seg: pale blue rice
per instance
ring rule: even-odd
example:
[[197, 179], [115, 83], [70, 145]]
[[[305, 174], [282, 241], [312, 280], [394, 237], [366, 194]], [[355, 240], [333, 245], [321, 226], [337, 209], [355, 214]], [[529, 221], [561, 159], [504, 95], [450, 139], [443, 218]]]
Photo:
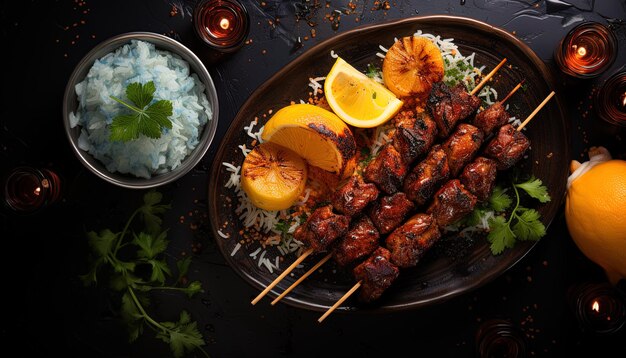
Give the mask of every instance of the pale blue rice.
[[[135, 40], [95, 61], [86, 78], [75, 87], [79, 103], [76, 113], [70, 113], [70, 127], [81, 126], [81, 134], [78, 141], [79, 148], [88, 152], [103, 163], [110, 172], [118, 172], [148, 179], [153, 175], [168, 172], [178, 167], [188, 154], [197, 146], [202, 129], [212, 115], [210, 106], [204, 91], [204, 86], [195, 74], [190, 74], [189, 64], [177, 55], [167, 51], [155, 49], [154, 44], [143, 41]], [[113, 96], [128, 101], [125, 92], [127, 86], [134, 82], [146, 83], [152, 80], [156, 87], [154, 101], [162, 99], [169, 100], [173, 103], [172, 129], [164, 129], [161, 137], [155, 140], [141, 135], [138, 139], [128, 142], [109, 142], [110, 128], [113, 118], [119, 114], [127, 114], [129, 110], [109, 97]]]

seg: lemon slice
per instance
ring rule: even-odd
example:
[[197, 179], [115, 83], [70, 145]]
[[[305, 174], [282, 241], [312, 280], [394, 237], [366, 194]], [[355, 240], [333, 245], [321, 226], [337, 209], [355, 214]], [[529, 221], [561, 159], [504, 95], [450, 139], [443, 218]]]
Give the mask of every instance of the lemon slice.
[[352, 174], [356, 165], [356, 141], [350, 128], [338, 117], [333, 113], [320, 107], [308, 104], [293, 104], [282, 108], [273, 115], [263, 128], [262, 140], [278, 144], [294, 151], [312, 165], [342, 177], [346, 177]]
[[280, 210], [290, 208], [304, 190], [307, 177], [307, 167], [305, 161], [291, 150], [272, 143], [262, 143], [254, 148], [246, 157], [242, 166], [241, 186], [248, 196], [253, 205], [264, 210]]
[[343, 121], [355, 127], [364, 128], [371, 128], [383, 124], [395, 115], [400, 109], [403, 103], [394, 93], [381, 84], [368, 77], [339, 57], [326, 77], [324, 85], [325, 97], [331, 108]]

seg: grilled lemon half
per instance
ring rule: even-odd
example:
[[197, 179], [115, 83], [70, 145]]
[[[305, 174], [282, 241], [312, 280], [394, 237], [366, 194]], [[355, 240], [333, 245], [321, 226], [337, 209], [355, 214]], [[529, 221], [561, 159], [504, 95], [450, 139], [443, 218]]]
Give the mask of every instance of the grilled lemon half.
[[262, 139], [290, 149], [306, 160], [309, 164], [342, 177], [346, 177], [352, 174], [356, 166], [356, 141], [350, 128], [335, 114], [318, 106], [307, 104], [293, 104], [282, 108], [273, 115], [265, 125], [262, 134]]
[[442, 80], [444, 76], [444, 64], [441, 52], [437, 46], [430, 40], [424, 37], [414, 36], [408, 36], [400, 39], [391, 46], [384, 58], [382, 70], [384, 83], [396, 96], [401, 97], [413, 96], [423, 98], [427, 97], [433, 84]]
[[291, 150], [272, 143], [262, 143], [254, 148], [246, 157], [242, 166], [241, 185], [251, 201], [256, 207], [266, 210], [280, 210], [289, 208], [297, 200], [304, 190], [307, 178], [307, 166], [304, 160]]

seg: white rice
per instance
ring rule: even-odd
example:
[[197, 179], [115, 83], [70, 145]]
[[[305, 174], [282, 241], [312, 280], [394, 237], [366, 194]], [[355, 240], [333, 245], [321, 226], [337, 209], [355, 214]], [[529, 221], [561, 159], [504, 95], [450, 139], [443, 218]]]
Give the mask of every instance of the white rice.
[[[71, 127], [81, 126], [79, 147], [88, 152], [103, 163], [108, 171], [134, 175], [138, 177], [149, 178], [153, 175], [168, 172], [178, 167], [181, 163], [197, 145], [202, 129], [212, 115], [210, 106], [204, 91], [205, 87], [195, 74], [190, 73], [189, 64], [177, 55], [166, 51], [156, 49], [153, 43], [134, 40], [95, 61], [84, 80], [76, 85], [75, 89], [78, 99], [78, 107], [76, 113], [70, 113]], [[171, 100], [173, 107], [173, 114], [169, 118], [172, 122], [172, 129], [165, 129], [159, 139], [153, 139], [141, 135], [138, 139], [126, 142], [110, 142], [110, 126], [115, 116], [128, 113], [128, 109], [111, 98], [113, 96], [128, 102], [125, 92], [128, 85], [134, 82], [145, 83], [153, 81], [156, 88], [154, 100]]]

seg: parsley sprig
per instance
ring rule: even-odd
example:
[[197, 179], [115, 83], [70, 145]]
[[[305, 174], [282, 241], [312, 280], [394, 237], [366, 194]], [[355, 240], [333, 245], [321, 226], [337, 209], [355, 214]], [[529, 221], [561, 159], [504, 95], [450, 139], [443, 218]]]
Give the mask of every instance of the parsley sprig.
[[140, 133], [151, 138], [160, 138], [163, 128], [172, 129], [172, 122], [167, 118], [173, 114], [173, 106], [171, 101], [165, 100], [160, 100], [152, 103], [156, 89], [153, 81], [150, 81], [145, 84], [135, 82], [128, 85], [126, 89], [126, 96], [132, 103], [132, 105], [114, 96], [109, 97], [131, 110], [131, 114], [119, 115], [114, 118], [111, 125], [111, 131], [109, 139], [112, 141], [128, 141], [139, 138]]
[[[149, 293], [156, 290], [178, 291], [185, 294], [190, 298], [203, 291], [201, 283], [197, 280], [183, 285], [191, 263], [190, 256], [176, 262], [177, 278], [171, 285], [165, 285], [166, 281], [174, 275], [165, 258], [165, 253], [168, 246], [167, 231], [161, 228], [162, 221], [161, 216], [170, 206], [161, 203], [163, 197], [160, 193], [152, 191], [145, 194], [143, 205], [134, 211], [120, 232], [114, 232], [107, 228], [97, 233], [93, 231], [87, 233], [88, 242], [94, 256], [90, 271], [81, 278], [86, 285], [98, 283], [98, 278], [105, 275], [109, 279], [108, 286], [121, 294], [120, 315], [127, 325], [130, 342], [134, 341], [143, 333], [145, 325], [154, 330], [157, 338], [170, 345], [174, 357], [181, 357], [187, 352], [198, 349], [207, 356], [209, 355], [201, 348], [205, 343], [196, 323], [185, 310], [181, 311], [178, 322], [157, 321], [147, 311], [150, 302]], [[138, 216], [144, 224], [140, 232], [134, 232], [130, 227]]]
[[[507, 216], [496, 216], [489, 219], [489, 223], [490, 231], [487, 238], [491, 244], [490, 248], [494, 256], [502, 253], [506, 248], [513, 248], [517, 240], [525, 241], [530, 240], [534, 241], [538, 240], [546, 234], [546, 229], [544, 225], [540, 220], [540, 215], [538, 211], [534, 209], [527, 208], [521, 205], [520, 189], [527, 193], [531, 198], [537, 199], [540, 203], [545, 203], [551, 200], [546, 187], [542, 183], [540, 179], [532, 177], [529, 180], [519, 183], [512, 181], [511, 186], [515, 194], [515, 206]], [[513, 202], [512, 198], [506, 193], [506, 190], [500, 187], [496, 187], [489, 201], [489, 206], [497, 213], [501, 213], [508, 209]]]

